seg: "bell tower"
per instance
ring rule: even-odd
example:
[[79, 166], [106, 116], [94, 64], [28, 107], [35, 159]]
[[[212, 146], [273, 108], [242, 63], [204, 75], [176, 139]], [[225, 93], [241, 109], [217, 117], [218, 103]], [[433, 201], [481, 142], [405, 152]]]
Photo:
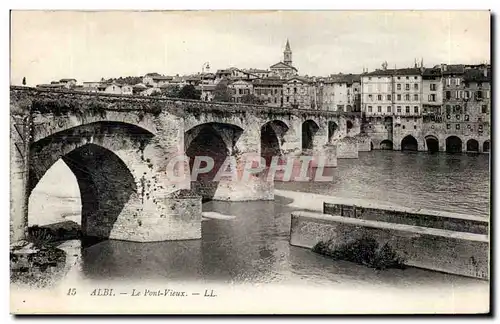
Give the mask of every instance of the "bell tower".
[[292, 66], [292, 52], [290, 46], [289, 41], [287, 38], [286, 46], [284, 52], [284, 60], [283, 62], [288, 65]]

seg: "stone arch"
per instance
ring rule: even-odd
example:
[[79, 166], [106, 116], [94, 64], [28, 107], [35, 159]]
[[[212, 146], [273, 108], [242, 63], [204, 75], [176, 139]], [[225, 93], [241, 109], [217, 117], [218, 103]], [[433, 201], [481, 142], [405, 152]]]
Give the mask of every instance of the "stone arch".
[[425, 138], [426, 145], [427, 147], [427, 151], [432, 153], [439, 152], [439, 140], [436, 136], [432, 135], [427, 135]]
[[479, 152], [479, 142], [477, 140], [473, 139], [469, 139], [466, 144], [467, 153], [468, 152]]
[[241, 129], [246, 129], [248, 124], [253, 122], [253, 120], [249, 120], [249, 116], [244, 113], [230, 113], [229, 111], [225, 112], [215, 112], [208, 110], [210, 111], [203, 111], [198, 114], [194, 113], [187, 114], [183, 117], [184, 123], [184, 128], [186, 132], [199, 126], [207, 125], [208, 124], [213, 125], [217, 124], [224, 125], [232, 125]]
[[336, 134], [335, 132], [339, 129], [339, 128], [336, 122], [334, 121], [328, 121], [328, 128], [327, 139], [328, 143], [331, 143], [334, 138]]
[[313, 149], [314, 141], [314, 137], [318, 131], [320, 129], [319, 128], [318, 124], [314, 121], [310, 119], [308, 119], [302, 123], [302, 150], [311, 150]]
[[124, 123], [110, 122], [95, 122], [57, 132], [30, 145], [30, 175], [28, 183], [28, 193], [30, 194], [51, 166], [60, 159], [64, 162], [75, 176], [79, 187], [81, 204], [81, 223], [84, 236], [104, 239], [121, 235], [113, 233], [114, 226], [120, 215], [131, 215], [143, 197], [139, 191], [141, 163], [146, 164], [143, 156], [146, 146], [153, 137], [151, 133], [137, 126]]
[[284, 142], [284, 137], [285, 133], [290, 129], [287, 124], [280, 120], [274, 120], [266, 123], [261, 127], [260, 135], [261, 155], [265, 160], [267, 165], [269, 165], [271, 161], [273, 156], [282, 156], [282, 146]]
[[63, 115], [61, 116], [33, 114], [34, 124], [33, 141], [37, 141], [52, 135], [53, 134], [62, 132], [87, 125], [87, 124], [108, 123], [125, 124], [140, 128], [152, 134], [156, 134], [157, 130], [152, 120], [159, 118], [151, 113], [145, 113], [139, 110], [125, 111], [114, 111], [110, 110], [105, 112], [102, 114], [94, 114], [88, 113], [82, 116], [77, 116]]
[[[30, 147], [30, 177], [28, 187], [29, 194], [34, 189], [38, 182], [52, 165], [58, 160], [73, 151], [87, 144], [94, 144], [100, 146], [118, 156], [127, 165], [138, 165], [144, 158], [144, 152], [147, 145], [154, 136], [152, 133], [136, 125], [118, 122], [94, 122], [56, 132], [46, 137], [32, 143]], [[141, 177], [137, 172], [136, 177]]]
[[461, 153], [462, 151], [462, 139], [456, 136], [450, 136], [446, 138], [446, 152], [451, 153]]
[[491, 141], [487, 140], [483, 143], [483, 152], [486, 153], [490, 152], [490, 142]]
[[[194, 127], [185, 132], [184, 141], [185, 154], [189, 159], [189, 166], [190, 174], [192, 174], [195, 160], [196, 157], [208, 157], [212, 159], [214, 163], [213, 168], [207, 172], [202, 173], [197, 175], [196, 179], [191, 179], [191, 188], [202, 196], [203, 200], [213, 200], [220, 182], [214, 180], [215, 176], [228, 157], [237, 154], [236, 143], [243, 132], [242, 128], [232, 124], [214, 123], [206, 123]], [[206, 161], [199, 166], [202, 168], [206, 166]]]
[[408, 135], [404, 137], [401, 142], [401, 150], [404, 151], [418, 151], [418, 141], [412, 135]]
[[390, 140], [387, 139], [380, 142], [380, 150], [393, 150], [393, 142]]

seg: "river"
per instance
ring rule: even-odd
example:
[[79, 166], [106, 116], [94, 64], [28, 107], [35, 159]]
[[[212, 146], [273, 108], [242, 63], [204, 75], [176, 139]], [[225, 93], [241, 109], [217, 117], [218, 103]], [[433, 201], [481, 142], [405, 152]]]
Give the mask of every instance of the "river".
[[[108, 240], [80, 250], [81, 254], [78, 267], [73, 272], [74, 277], [88, 282], [111, 282], [116, 281], [133, 282], [146, 280], [163, 281], [216, 283], [289, 284], [313, 286], [335, 285], [343, 287], [434, 287], [447, 288], [454, 293], [461, 287], [468, 287], [472, 284], [480, 286], [483, 292], [488, 291], [486, 282], [414, 268], [378, 271], [347, 262], [335, 262], [306, 249], [290, 246], [288, 242], [292, 199], [281, 193], [297, 191], [413, 207], [444, 210], [489, 217], [489, 155], [457, 155], [376, 151], [360, 153], [359, 159], [344, 159], [338, 161], [338, 166], [333, 173], [334, 181], [330, 183], [276, 183], [277, 195], [275, 201], [261, 202], [208, 202], [203, 205], [204, 212], [213, 212], [219, 215], [233, 216], [202, 220], [202, 240], [150, 243], [146, 244]], [[61, 187], [59, 180], [69, 172], [63, 164], [58, 171], [50, 170], [35, 190], [30, 200], [30, 210], [38, 210], [36, 214], [30, 215], [30, 223], [47, 223], [47, 217], [56, 211], [69, 219], [78, 220], [79, 199], [77, 185], [68, 183]]]

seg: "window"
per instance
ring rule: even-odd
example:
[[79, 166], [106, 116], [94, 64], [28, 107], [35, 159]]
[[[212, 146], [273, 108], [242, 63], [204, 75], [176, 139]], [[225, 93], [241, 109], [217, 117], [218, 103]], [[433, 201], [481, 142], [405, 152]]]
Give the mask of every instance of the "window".
[[387, 113], [391, 113], [391, 106], [387, 106]]
[[476, 91], [476, 100], [478, 100], [482, 99], [482, 91]]
[[417, 127], [418, 126], [414, 125], [414, 129], [417, 129]]
[[437, 89], [437, 84], [433, 84], [435, 83], [431, 84], [430, 85], [430, 90], [432, 91], [436, 91]]
[[418, 114], [418, 110], [419, 110], [418, 106], [414, 106], [414, 113], [417, 114]]
[[450, 124], [446, 124], [446, 128], [449, 129], [451, 128], [451, 125]]
[[408, 84], [405, 84], [405, 90], [408, 90], [406, 91], [410, 90], [410, 84], [406, 83]]
[[391, 95], [387, 95], [387, 100], [390, 101], [391, 99]]
[[369, 93], [368, 98], [371, 102], [373, 99], [372, 95], [370, 94]]
[[373, 78], [369, 77], [368, 76], [368, 80], [371, 80]]
[[478, 87], [481, 88], [482, 86], [482, 82], [478, 82]]
[[406, 106], [405, 109], [406, 113], [410, 113], [410, 106]]
[[368, 112], [370, 112], [371, 114], [372, 110], [372, 106], [368, 106]]
[[297, 93], [297, 88], [294, 88], [294, 93]]
[[414, 86], [414, 90], [418, 90], [419, 88], [419, 87], [418, 83], [415, 83]]
[[[397, 84], [397, 90], [401, 90], [401, 84]], [[398, 76], [398, 78], [399, 78], [399, 77]]]
[[447, 78], [446, 80], [446, 84], [447, 86], [451, 86], [451, 78]]
[[486, 114], [488, 111], [487, 107], [489, 106], [485, 105], [482, 105], [481, 108], [481, 113]]
[[398, 76], [397, 79], [400, 80], [400, 76]]
[[286, 101], [288, 104], [289, 100], [289, 96], [286, 97]]
[[406, 77], [407, 81], [409, 78], [407, 75]]
[[401, 101], [401, 95], [399, 94], [397, 94], [397, 100], [400, 101]]
[[414, 101], [418, 101], [418, 94], [414, 94]]
[[460, 124], [456, 124], [456, 130], [459, 130], [460, 128]]
[[377, 95], [377, 100], [380, 101], [382, 100], [382, 95]]
[[274, 103], [277, 103], [277, 98], [275, 96], [274, 101]]
[[405, 125], [402, 125], [402, 129], [405, 129]]
[[397, 112], [400, 113], [401, 113], [401, 106], [397, 106]]
[[446, 91], [445, 93], [445, 97], [447, 100], [451, 99], [451, 91]]
[[377, 110], [380, 114], [382, 111], [382, 107], [380, 106], [378, 106]]
[[456, 78], [455, 81], [455, 85], [458, 86], [461, 84], [461, 79], [460, 78]]
[[469, 115], [465, 115], [464, 118], [465, 121], [469, 121]]
[[409, 94], [405, 94], [405, 101], [409, 101], [410, 99], [410, 95]]
[[344, 105], [337, 105], [337, 110], [341, 112], [344, 110]]
[[434, 94], [430, 94], [429, 97], [429, 102], [435, 102], [436, 100], [436, 95]]
[[450, 105], [446, 105], [446, 113], [449, 115], [451, 112], [451, 106]]
[[465, 99], [469, 99], [470, 97], [470, 92], [468, 91], [464, 91], [463, 94], [463, 98]]
[[238, 94], [242, 95], [240, 94], [242, 94], [242, 89], [238, 89]]

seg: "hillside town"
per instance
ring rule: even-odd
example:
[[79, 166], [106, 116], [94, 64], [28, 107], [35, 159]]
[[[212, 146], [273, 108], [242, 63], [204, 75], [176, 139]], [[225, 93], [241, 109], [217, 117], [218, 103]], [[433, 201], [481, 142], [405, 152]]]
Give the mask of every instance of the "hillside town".
[[[404, 149], [393, 145], [394, 132], [411, 127], [416, 134], [428, 128], [438, 133], [480, 137], [484, 147], [470, 147], [472, 151], [489, 151], [489, 144], [491, 97], [491, 64], [483, 63], [474, 65], [460, 64], [441, 64], [426, 68], [422, 59], [414, 59], [413, 66], [401, 68], [390, 68], [388, 62], [383, 62], [380, 68], [373, 71], [364, 70], [358, 74], [339, 73], [326, 76], [315, 76], [301, 75], [293, 63], [291, 45], [287, 39], [283, 55], [283, 60], [272, 65], [267, 69], [229, 67], [211, 73], [209, 61], [204, 63], [199, 73], [188, 75], [164, 75], [155, 71], [139, 77], [103, 78], [99, 81], [83, 81], [80, 85], [75, 79], [67, 78], [47, 84], [39, 84], [37, 88], [64, 89], [96, 93], [128, 95], [173, 97], [198, 100], [254, 104], [288, 108], [320, 110], [339, 112], [361, 112], [363, 116], [363, 131], [371, 136], [373, 149]], [[450, 151], [463, 151], [461, 144], [450, 145]], [[431, 143], [427, 150], [442, 150]], [[419, 149], [414, 142], [407, 149]], [[442, 143], [444, 139], [430, 139]]]

